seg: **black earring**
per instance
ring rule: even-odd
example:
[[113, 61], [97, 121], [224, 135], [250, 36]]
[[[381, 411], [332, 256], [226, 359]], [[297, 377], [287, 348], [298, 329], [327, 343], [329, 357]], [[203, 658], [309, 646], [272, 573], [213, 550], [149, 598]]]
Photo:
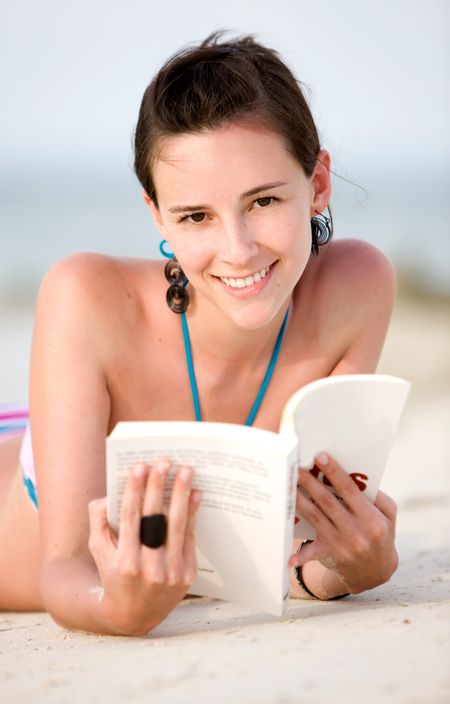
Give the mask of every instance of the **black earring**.
[[333, 235], [333, 224], [331, 219], [322, 214], [320, 214], [311, 219], [312, 238], [312, 245], [311, 250], [313, 255], [317, 256], [319, 247], [329, 242]]
[[166, 294], [166, 301], [170, 309], [174, 312], [180, 314], [186, 312], [189, 304], [189, 295], [186, 286], [188, 280], [176, 258], [172, 258], [166, 263], [164, 271], [166, 279], [170, 284]]

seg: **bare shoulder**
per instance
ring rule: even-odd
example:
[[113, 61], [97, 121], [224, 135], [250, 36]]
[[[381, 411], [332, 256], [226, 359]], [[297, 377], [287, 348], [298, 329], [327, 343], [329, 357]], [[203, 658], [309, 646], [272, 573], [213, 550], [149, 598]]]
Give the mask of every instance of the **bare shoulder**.
[[316, 269], [313, 273], [314, 287], [319, 289], [322, 300], [334, 300], [334, 305], [329, 305], [329, 310], [333, 313], [333, 307], [350, 314], [347, 318], [348, 321], [352, 320], [356, 323], [366, 316], [369, 308], [372, 312], [383, 310], [390, 315], [394, 303], [396, 291], [396, 275], [394, 267], [388, 257], [372, 244], [361, 240], [351, 239], [343, 239], [332, 242], [322, 258], [318, 255]]
[[118, 257], [110, 256], [105, 254], [89, 252], [80, 252], [66, 257], [54, 264], [45, 275], [43, 281], [43, 288], [64, 286], [86, 297], [105, 298], [112, 293], [117, 287], [131, 285], [138, 280], [140, 275], [156, 270], [160, 265], [159, 261], [154, 261], [134, 258]]
[[148, 320], [147, 302], [157, 298], [151, 292], [163, 277], [156, 275], [161, 262], [136, 259], [121, 258], [87, 252], [69, 256], [52, 266], [43, 279], [37, 298], [34, 340], [52, 340], [56, 334], [62, 345], [70, 346], [72, 352], [84, 340], [89, 352], [89, 358], [103, 365], [117, 343], [130, 337], [142, 324], [144, 318]]
[[336, 278], [340, 278], [340, 284], [345, 283], [344, 289], [350, 294], [357, 293], [370, 295], [376, 292], [389, 298], [395, 293], [396, 283], [395, 269], [388, 257], [376, 247], [370, 243], [360, 240], [348, 238], [332, 242], [328, 250], [320, 263], [320, 275], [326, 285], [332, 285], [336, 284]]
[[337, 349], [341, 350], [339, 362], [333, 373], [369, 373], [375, 370], [388, 328], [394, 304], [396, 291], [396, 278], [394, 266], [386, 255], [370, 243], [354, 239], [335, 240], [311, 262], [310, 279], [310, 292], [328, 339], [338, 340]]
[[161, 262], [134, 258], [116, 257], [98, 253], [84, 252], [70, 255], [53, 265], [45, 275], [41, 284], [38, 301], [47, 306], [55, 307], [67, 306], [67, 313], [83, 311], [89, 319], [100, 314], [113, 323], [116, 319], [124, 319], [124, 313], [132, 314], [133, 310], [138, 315], [143, 296], [149, 292], [142, 289], [153, 287], [162, 278], [158, 274], [161, 267]]

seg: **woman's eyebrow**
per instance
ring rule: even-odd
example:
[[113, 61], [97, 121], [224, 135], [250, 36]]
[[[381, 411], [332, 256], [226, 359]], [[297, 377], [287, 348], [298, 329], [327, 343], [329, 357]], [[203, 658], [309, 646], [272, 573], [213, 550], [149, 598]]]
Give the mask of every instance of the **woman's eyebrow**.
[[[277, 181], [279, 182], [273, 182], [260, 185], [253, 188], [240, 195], [240, 200], [243, 200], [248, 197], [256, 194], [262, 191], [275, 188], [280, 186], [287, 185], [287, 182]], [[208, 209], [210, 206], [203, 204], [199, 204], [197, 205], [185, 205], [175, 206], [167, 210], [171, 213], [179, 213], [189, 211], [194, 211]]]

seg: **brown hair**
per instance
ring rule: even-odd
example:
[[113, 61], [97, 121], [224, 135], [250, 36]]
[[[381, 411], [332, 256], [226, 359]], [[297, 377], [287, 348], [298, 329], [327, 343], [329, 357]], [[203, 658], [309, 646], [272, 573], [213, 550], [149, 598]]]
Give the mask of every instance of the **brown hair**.
[[220, 41], [223, 31], [217, 31], [208, 36], [202, 43], [192, 48], [183, 48], [167, 60], [146, 89], [142, 101], [135, 133], [135, 172], [145, 191], [158, 208], [156, 189], [152, 176], [152, 167], [164, 138], [184, 133], [211, 130], [231, 121], [244, 120], [265, 124], [284, 137], [287, 149], [301, 165], [308, 177], [312, 175], [320, 147], [319, 137], [313, 118], [298, 81], [279, 57], [277, 52], [258, 43], [249, 35], [229, 41]]

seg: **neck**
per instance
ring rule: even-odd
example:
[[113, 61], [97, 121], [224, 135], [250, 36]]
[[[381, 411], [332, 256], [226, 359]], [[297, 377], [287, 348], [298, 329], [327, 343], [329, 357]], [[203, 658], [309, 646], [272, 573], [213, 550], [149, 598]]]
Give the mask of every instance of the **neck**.
[[191, 305], [189, 310], [186, 314], [194, 357], [208, 363], [209, 359], [219, 375], [221, 370], [251, 367], [253, 369], [260, 365], [267, 365], [271, 355], [287, 310], [290, 308], [290, 316], [292, 315], [293, 299], [289, 297], [272, 320], [262, 327], [248, 330], [239, 327], [219, 309], [207, 300], [198, 298], [194, 294], [191, 298]]

